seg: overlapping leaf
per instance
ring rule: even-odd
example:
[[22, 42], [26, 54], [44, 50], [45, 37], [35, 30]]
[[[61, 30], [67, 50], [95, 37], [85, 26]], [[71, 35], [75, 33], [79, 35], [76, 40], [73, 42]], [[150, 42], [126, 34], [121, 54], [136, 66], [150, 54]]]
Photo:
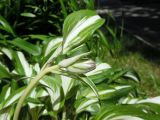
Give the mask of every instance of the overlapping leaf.
[[64, 41], [63, 46], [63, 53], [66, 53], [73, 48], [77, 47], [78, 46], [88, 39], [93, 33], [94, 32], [100, 27], [101, 27], [104, 22], [104, 20], [98, 15], [93, 11], [89, 10], [81, 10], [76, 12], [75, 12], [71, 14], [65, 19], [63, 27], [63, 37]]
[[36, 56], [41, 54], [41, 50], [40, 47], [39, 47], [28, 42], [20, 38], [17, 38], [12, 41], [7, 41], [10, 43], [14, 45], [27, 52], [30, 54], [31, 54]]

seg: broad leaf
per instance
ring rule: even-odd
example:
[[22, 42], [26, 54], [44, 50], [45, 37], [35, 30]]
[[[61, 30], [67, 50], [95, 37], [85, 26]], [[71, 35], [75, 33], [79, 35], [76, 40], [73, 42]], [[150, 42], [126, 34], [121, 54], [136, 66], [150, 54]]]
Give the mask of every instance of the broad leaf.
[[56, 49], [58, 48], [61, 43], [62, 45], [63, 38], [62, 37], [59, 37], [55, 38], [49, 41], [47, 45], [46, 44], [46, 48], [45, 51], [44, 56], [46, 56], [52, 52], [52, 54], [55, 50]]
[[106, 76], [108, 76], [107, 72], [111, 67], [109, 64], [105, 63], [101, 63], [96, 65], [96, 69], [93, 70], [87, 73], [86, 72], [86, 76], [88, 76], [94, 83], [98, 83], [104, 80], [105, 78], [106, 80]]
[[90, 98], [82, 98], [84, 99], [76, 100], [75, 106], [76, 110], [77, 115], [78, 114], [84, 111], [87, 111], [87, 108], [94, 104], [98, 103], [99, 100], [96, 98], [88, 99]]
[[72, 49], [78, 46], [88, 39], [94, 32], [96, 30], [104, 23], [104, 21], [101, 17], [96, 14], [96, 12], [89, 10], [82, 10], [75, 12], [71, 14], [65, 19], [63, 27], [63, 37], [64, 41], [63, 46], [63, 53], [67, 53], [67, 51]]
[[[118, 120], [115, 118], [125, 118], [125, 119], [123, 120], [129, 120], [127, 119], [126, 118], [132, 118], [133, 120], [159, 120], [160, 114], [156, 114], [151, 112], [148, 112], [148, 109], [151, 109], [147, 107], [145, 108], [144, 106], [140, 105], [114, 105], [116, 106], [112, 106], [108, 107], [110, 106], [103, 107], [99, 113], [98, 113], [94, 119], [95, 120]], [[134, 118], [139, 118], [137, 119], [133, 119]]]
[[[109, 86], [106, 84], [101, 84], [96, 86], [98, 91], [100, 101], [101, 100], [106, 100], [110, 99], [114, 100], [118, 100], [118, 99], [128, 95], [133, 89], [134, 88], [128, 85], [125, 85], [121, 86], [123, 85], [115, 86]], [[84, 97], [88, 98], [92, 99], [90, 98], [95, 98], [96, 96], [93, 91], [92, 91], [88, 88], [84, 90], [82, 90], [82, 93], [77, 97]]]
[[2, 52], [11, 60], [12, 60], [12, 50], [8, 49], [4, 47], [4, 48], [1, 49]]
[[61, 79], [58, 77], [54, 78], [56, 77], [46, 76], [40, 81], [41, 86], [42, 85], [45, 86], [46, 91], [47, 91], [50, 98], [52, 104], [52, 108], [54, 111], [58, 111], [61, 107], [61, 104], [63, 104], [63, 100], [64, 96], [61, 88]]
[[97, 98], [99, 99], [99, 94], [95, 84], [94, 84], [92, 80], [86, 77], [79, 77], [79, 79], [92, 89]]
[[159, 105], [160, 105], [160, 96], [158, 96], [156, 97], [144, 99], [132, 98], [130, 98], [128, 97], [121, 100], [120, 103], [123, 104], [134, 104], [147, 103], [153, 103]]
[[8, 98], [4, 100], [0, 105], [0, 110], [10, 106], [14, 104], [20, 97], [23, 93], [25, 88], [26, 87], [21, 87], [23, 88], [19, 88], [19, 89], [15, 91], [7, 97]]
[[32, 69], [25, 57], [23, 53], [19, 51], [17, 52], [13, 52], [13, 56], [15, 61], [15, 70], [19, 73], [17, 74], [24, 75], [27, 77], [31, 77], [32, 73]]
[[74, 80], [71, 78], [66, 76], [62, 76], [61, 74], [62, 86], [64, 93], [65, 97], [67, 94], [73, 86]]

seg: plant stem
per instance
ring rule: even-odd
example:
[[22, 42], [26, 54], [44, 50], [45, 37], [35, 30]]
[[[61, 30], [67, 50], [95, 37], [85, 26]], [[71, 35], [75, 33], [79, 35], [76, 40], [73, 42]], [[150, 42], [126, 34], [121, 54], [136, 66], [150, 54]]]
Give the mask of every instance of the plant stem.
[[76, 115], [75, 113], [74, 118], [73, 120], [76, 120], [77, 116], [77, 113]]
[[67, 120], [66, 117], [66, 107], [64, 107], [63, 110], [62, 116], [62, 120]]
[[59, 0], [59, 1], [61, 5], [62, 11], [65, 19], [67, 16], [67, 11], [64, 5], [63, 0]]
[[29, 95], [32, 90], [37, 84], [42, 77], [53, 70], [57, 69], [59, 67], [56, 65], [45, 69], [42, 71], [40, 71], [40, 72], [35, 78], [31, 80], [29, 84], [25, 90], [23, 94], [20, 98], [17, 104], [14, 114], [13, 120], [18, 120], [19, 114], [24, 101], [25, 101], [26, 97]]

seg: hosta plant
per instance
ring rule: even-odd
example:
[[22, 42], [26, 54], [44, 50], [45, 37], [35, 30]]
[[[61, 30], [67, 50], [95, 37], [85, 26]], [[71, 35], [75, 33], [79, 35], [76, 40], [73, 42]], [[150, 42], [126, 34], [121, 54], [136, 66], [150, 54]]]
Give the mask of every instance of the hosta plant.
[[[103, 25], [104, 21], [102, 18], [93, 11], [89, 10], [80, 10], [69, 15], [65, 20], [63, 26], [63, 36], [52, 37], [48, 36], [41, 40], [41, 42], [37, 41], [35, 45], [29, 42], [28, 39], [19, 37], [9, 41], [5, 41], [4, 46], [1, 46], [0, 56], [2, 60], [0, 63], [0, 77], [2, 89], [0, 95], [0, 119], [5, 120], [60, 120], [111, 120], [140, 120], [144, 119], [149, 120], [159, 120], [160, 116], [160, 103], [159, 101], [160, 97], [150, 98], [145, 98], [138, 88], [140, 81], [139, 77], [134, 70], [126, 70], [118, 68], [113, 68], [108, 64], [103, 62], [95, 55], [90, 46], [88, 46], [88, 41], [92, 42], [93, 33]], [[31, 39], [34, 40], [35, 35], [31, 35]]]

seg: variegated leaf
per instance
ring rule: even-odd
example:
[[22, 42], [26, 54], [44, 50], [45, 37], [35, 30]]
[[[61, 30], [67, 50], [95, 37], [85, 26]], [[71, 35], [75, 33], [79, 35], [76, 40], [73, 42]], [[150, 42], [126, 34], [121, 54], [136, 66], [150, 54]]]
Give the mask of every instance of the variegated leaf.
[[96, 12], [89, 10], [81, 10], [76, 12], [75, 12], [71, 14], [65, 19], [63, 27], [63, 37], [64, 41], [63, 46], [63, 53], [65, 54], [70, 50], [78, 46], [83, 43], [100, 27], [101, 27], [104, 22], [104, 21], [100, 16], [96, 14]]

